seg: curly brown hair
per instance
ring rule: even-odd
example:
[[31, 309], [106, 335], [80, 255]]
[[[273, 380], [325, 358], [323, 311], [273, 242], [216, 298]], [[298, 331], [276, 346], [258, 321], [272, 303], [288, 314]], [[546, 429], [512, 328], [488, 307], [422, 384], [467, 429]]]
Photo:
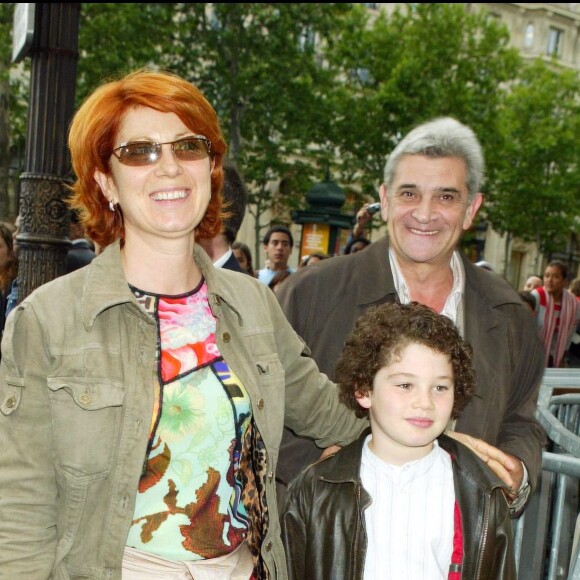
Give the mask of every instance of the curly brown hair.
[[421, 344], [439, 353], [450, 356], [454, 379], [454, 404], [451, 417], [455, 419], [466, 406], [474, 392], [476, 377], [472, 361], [472, 347], [462, 338], [451, 320], [416, 302], [406, 304], [390, 303], [370, 308], [357, 320], [354, 331], [347, 339], [345, 347], [338, 361], [334, 378], [340, 385], [340, 400], [348, 407], [354, 410], [358, 417], [368, 416], [368, 409], [361, 408], [355, 394], [367, 395], [372, 391], [374, 378], [380, 369], [387, 365], [409, 344]]

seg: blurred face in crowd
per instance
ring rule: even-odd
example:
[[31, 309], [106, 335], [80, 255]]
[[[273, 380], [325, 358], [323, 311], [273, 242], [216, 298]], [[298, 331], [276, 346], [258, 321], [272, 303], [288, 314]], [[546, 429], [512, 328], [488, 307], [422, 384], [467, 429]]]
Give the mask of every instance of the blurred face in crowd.
[[351, 254], [364, 250], [369, 245], [362, 241], [358, 241], [353, 243], [350, 250], [350, 254]]
[[545, 271], [544, 276], [544, 285], [546, 289], [553, 297], [557, 299], [561, 298], [563, 291], [565, 287], [566, 279], [563, 277], [561, 269], [557, 266], [548, 266]]
[[246, 255], [242, 250], [238, 248], [235, 248], [231, 250], [238, 261], [242, 269], [246, 272], [248, 272], [249, 268], [249, 264]]
[[530, 291], [543, 285], [542, 279], [540, 277], [536, 276], [532, 276], [527, 279], [523, 289], [525, 291]]
[[288, 260], [292, 250], [289, 237], [285, 232], [275, 232], [271, 234], [268, 244], [264, 246], [266, 255], [269, 260], [269, 266], [271, 270], [277, 270], [286, 269], [288, 264]]

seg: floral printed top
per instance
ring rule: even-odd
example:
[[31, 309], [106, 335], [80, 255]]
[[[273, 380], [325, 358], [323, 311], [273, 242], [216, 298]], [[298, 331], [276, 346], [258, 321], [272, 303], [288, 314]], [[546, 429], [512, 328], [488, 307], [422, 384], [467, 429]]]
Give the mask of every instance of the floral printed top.
[[251, 420], [251, 405], [247, 392], [221, 356], [215, 341], [216, 322], [209, 307], [206, 284], [203, 280], [199, 287], [191, 293], [178, 296], [154, 295], [132, 288], [139, 303], [157, 320], [159, 336], [158, 365], [159, 378], [146, 460], [137, 495], [134, 516], [126, 545], [172, 560], [194, 560], [214, 558], [230, 553], [244, 540], [250, 523], [241, 499], [242, 486], [238, 473], [242, 442]]

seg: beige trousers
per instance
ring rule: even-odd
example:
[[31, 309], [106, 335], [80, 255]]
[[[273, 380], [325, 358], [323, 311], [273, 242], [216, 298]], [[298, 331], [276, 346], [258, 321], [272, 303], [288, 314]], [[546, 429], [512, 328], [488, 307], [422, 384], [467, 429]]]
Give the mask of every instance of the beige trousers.
[[125, 547], [122, 565], [122, 580], [238, 580], [249, 580], [253, 570], [253, 560], [246, 542], [243, 542], [235, 551], [228, 555], [207, 560], [191, 561], [171, 561], [152, 554], [129, 547]]

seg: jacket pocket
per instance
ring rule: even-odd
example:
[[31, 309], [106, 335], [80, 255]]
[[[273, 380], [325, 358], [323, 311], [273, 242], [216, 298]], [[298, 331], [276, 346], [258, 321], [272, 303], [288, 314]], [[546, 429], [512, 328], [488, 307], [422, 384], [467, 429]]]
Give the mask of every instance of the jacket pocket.
[[4, 384], [0, 385], [0, 411], [7, 416], [13, 413], [19, 406], [22, 396], [22, 390], [24, 387], [24, 379], [17, 377], [13, 377], [7, 376]]
[[86, 475], [94, 475], [107, 473], [116, 454], [117, 440], [120, 432], [125, 394], [124, 388], [120, 382], [106, 379], [55, 377], [47, 379], [51, 409], [52, 425], [57, 466], [73, 474]]

